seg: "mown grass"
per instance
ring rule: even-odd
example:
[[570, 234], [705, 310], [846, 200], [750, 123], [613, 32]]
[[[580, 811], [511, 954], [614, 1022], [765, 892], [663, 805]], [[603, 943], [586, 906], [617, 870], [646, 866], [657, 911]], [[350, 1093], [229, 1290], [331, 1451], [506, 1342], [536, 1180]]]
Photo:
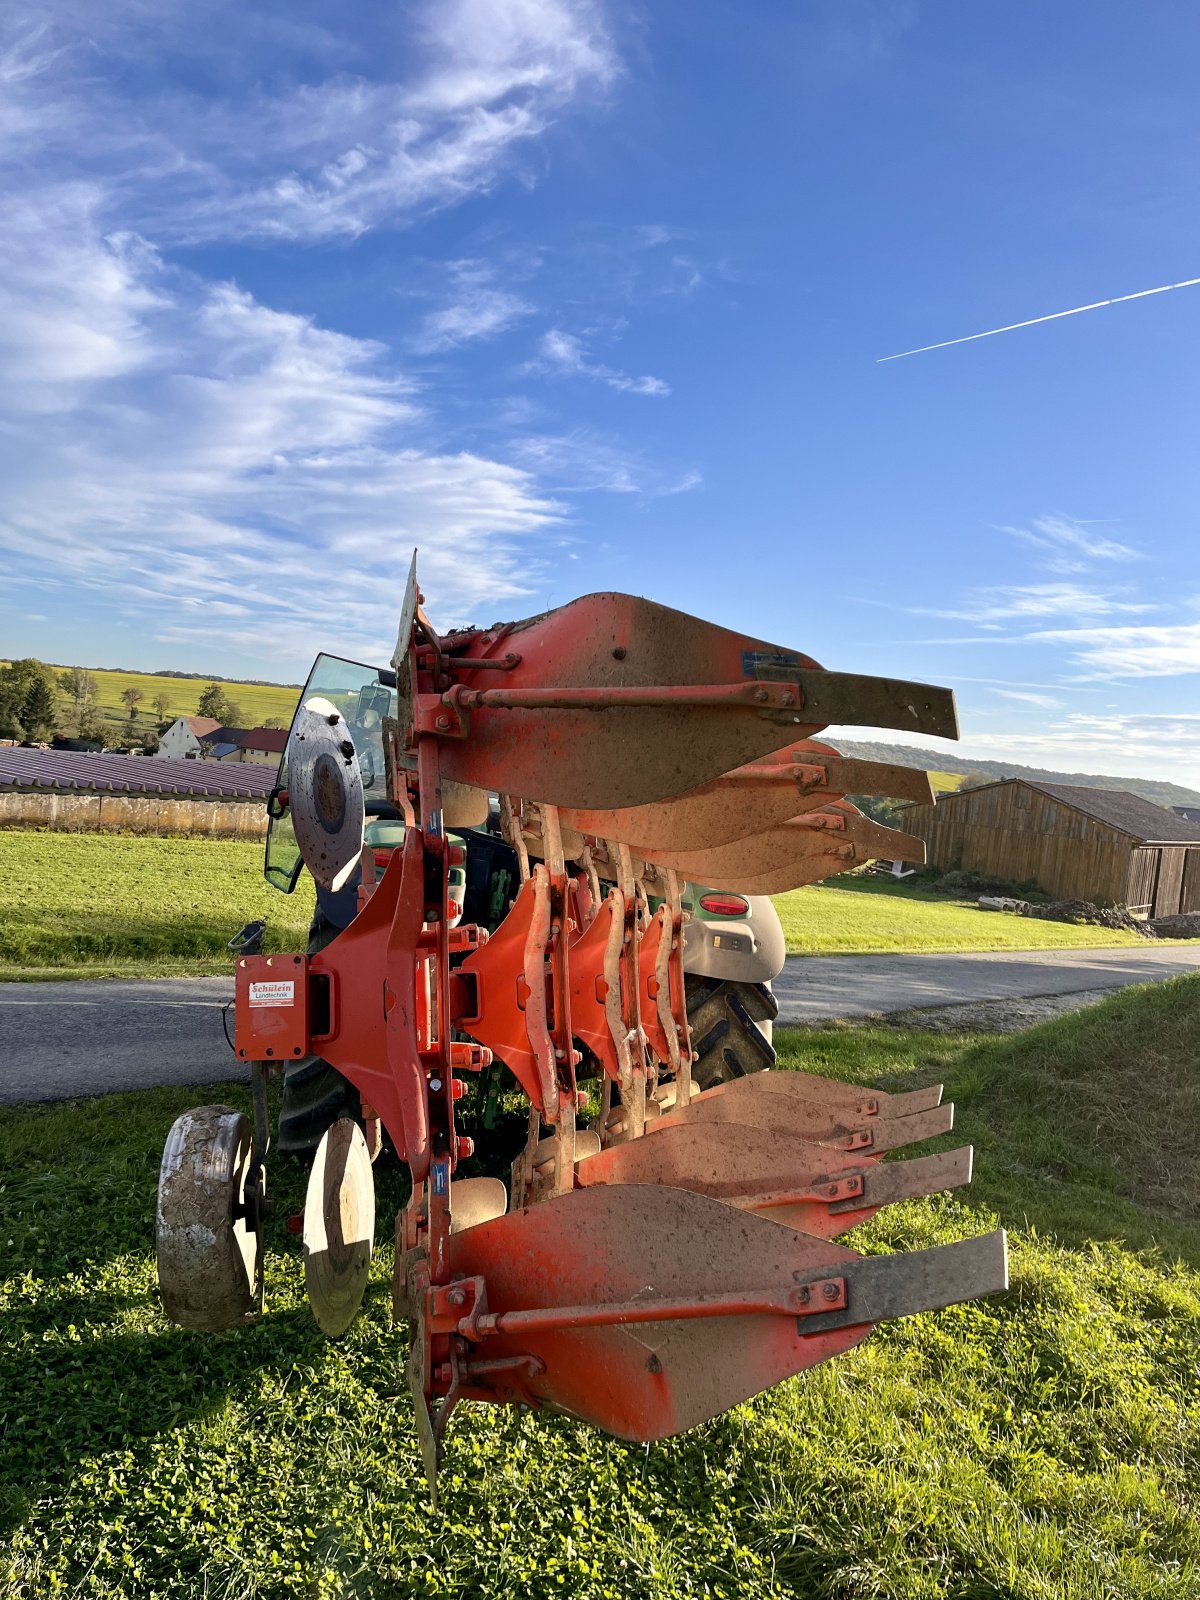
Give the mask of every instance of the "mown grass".
[[262, 847], [260, 842], [0, 830], [0, 978], [39, 975], [83, 976], [221, 972], [231, 970], [225, 943], [245, 922], [262, 916], [268, 920], [268, 949], [303, 948], [313, 905], [312, 881], [306, 877], [290, 898], [271, 889], [261, 877]]
[[862, 875], [843, 875], [774, 897], [784, 929], [788, 953], [808, 955], [938, 951], [1019, 951], [1124, 946], [1145, 949], [1150, 942], [1135, 934], [980, 911], [975, 900], [958, 900], [933, 892], [926, 883]]
[[[395, 1167], [380, 1171], [379, 1248], [366, 1312], [342, 1344], [326, 1344], [302, 1307], [299, 1246], [276, 1224], [269, 1264], [271, 1307], [257, 1328], [214, 1338], [169, 1328], [157, 1305], [150, 1243], [158, 1152], [170, 1119], [194, 1098], [186, 1089], [0, 1112], [4, 1262], [0, 1314], [0, 1592], [10, 1596], [382, 1597], [420, 1596], [809, 1597], [831, 1600], [1186, 1600], [1200, 1594], [1200, 1241], [1195, 1204], [1196, 1057], [1200, 978], [1125, 993], [1100, 1007], [1005, 1041], [853, 1029], [782, 1035], [784, 1063], [899, 1088], [943, 1074], [964, 1107], [958, 1135], [977, 1144], [977, 1183], [959, 1196], [895, 1207], [853, 1237], [868, 1250], [917, 1247], [1007, 1224], [1014, 1231], [1009, 1295], [884, 1327], [863, 1346], [688, 1435], [643, 1450], [563, 1418], [474, 1407], [453, 1420], [440, 1511], [427, 1509], [402, 1366], [407, 1338], [388, 1321], [389, 1226], [403, 1187]], [[277, 1161], [271, 1179], [284, 1212], [299, 1205], [303, 1174]], [[1177, 1184], [1147, 1172], [1146, 1156], [1167, 1148]]]
[[[246, 920], [267, 917], [269, 951], [302, 947], [314, 901], [308, 875], [290, 898], [268, 887], [261, 876], [262, 846], [258, 842], [0, 830], [0, 979], [207, 974], [228, 971], [225, 942]], [[815, 955], [896, 951], [1015, 950], [1145, 945], [1137, 936], [979, 912], [973, 903], [952, 901], [907, 884], [856, 875], [776, 897], [790, 952]]]

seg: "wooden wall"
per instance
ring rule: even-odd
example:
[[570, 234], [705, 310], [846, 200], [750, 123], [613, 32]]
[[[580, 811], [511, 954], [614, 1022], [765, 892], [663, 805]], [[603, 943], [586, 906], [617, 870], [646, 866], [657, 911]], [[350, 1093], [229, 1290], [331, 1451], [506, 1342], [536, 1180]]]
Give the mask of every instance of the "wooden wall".
[[1054, 897], [1126, 903], [1133, 843], [1127, 836], [1021, 783], [1011, 782], [949, 796], [934, 806], [914, 806], [905, 811], [903, 828], [926, 841], [929, 863], [944, 869], [957, 865], [1014, 883], [1033, 880]]

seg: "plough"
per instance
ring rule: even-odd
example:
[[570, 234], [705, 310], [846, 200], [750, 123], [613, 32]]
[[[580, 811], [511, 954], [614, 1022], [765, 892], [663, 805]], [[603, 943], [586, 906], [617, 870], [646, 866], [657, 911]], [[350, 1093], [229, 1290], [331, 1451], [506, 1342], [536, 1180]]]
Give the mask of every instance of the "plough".
[[[236, 1046], [255, 1087], [255, 1123], [221, 1106], [184, 1114], [171, 1129], [163, 1159], [158, 1210], [159, 1277], [167, 1312], [186, 1327], [232, 1328], [262, 1311], [267, 1073], [311, 1053], [328, 1060], [360, 1094], [361, 1115], [336, 1121], [317, 1148], [303, 1218], [306, 1283], [317, 1322], [336, 1338], [361, 1306], [375, 1235], [372, 1165], [384, 1129], [412, 1177], [412, 1198], [395, 1220], [394, 1309], [411, 1324], [408, 1376], [428, 1475], [434, 1484], [450, 1417], [462, 1400], [556, 1407], [631, 1441], [670, 1436], [860, 1342], [879, 1321], [998, 1292], [1007, 1286], [1002, 1232], [915, 1254], [864, 1257], [837, 1240], [889, 1204], [968, 1183], [969, 1148], [889, 1162], [883, 1156], [949, 1132], [954, 1116], [938, 1088], [891, 1095], [804, 1073], [763, 1072], [699, 1091], [683, 993], [683, 878], [742, 893], [779, 893], [876, 856], [920, 861], [920, 842], [866, 820], [844, 796], [869, 791], [921, 797], [924, 775], [843, 757], [815, 737], [833, 721], [955, 736], [950, 692], [912, 683], [827, 672], [811, 658], [624, 594], [595, 594], [526, 621], [438, 635], [423, 612], [413, 562], [393, 661], [399, 712], [381, 728], [388, 798], [405, 820], [402, 843], [382, 860], [363, 841], [363, 771], [341, 706], [318, 696], [305, 701], [289, 738], [286, 794], [296, 838], [317, 883], [334, 890], [359, 869], [358, 915], [315, 955], [242, 955], [236, 963]], [[527, 1139], [504, 1181], [458, 1175], [474, 1148], [455, 1123], [468, 1083], [499, 1059], [529, 1104]], [[493, 932], [460, 919], [463, 852], [453, 832], [487, 815], [490, 794], [521, 870], [511, 905]]]

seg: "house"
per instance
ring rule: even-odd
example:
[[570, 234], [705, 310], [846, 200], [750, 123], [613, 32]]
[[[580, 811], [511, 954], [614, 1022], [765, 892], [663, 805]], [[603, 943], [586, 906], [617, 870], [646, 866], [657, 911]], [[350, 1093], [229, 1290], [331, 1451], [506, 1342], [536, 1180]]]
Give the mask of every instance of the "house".
[[155, 759], [182, 759], [199, 757], [201, 751], [201, 739], [217, 730], [220, 725], [215, 718], [194, 715], [177, 717], [161, 736]]
[[261, 764], [276, 767], [286, 744], [287, 730], [263, 728], [240, 729], [215, 725], [199, 739], [199, 753], [202, 759], [228, 762]]
[[940, 797], [936, 805], [915, 805], [904, 813], [903, 828], [926, 842], [929, 864], [945, 869], [958, 867], [1016, 884], [1034, 881], [1051, 896], [1122, 905], [1157, 916], [1200, 910], [1200, 826], [1130, 793], [1012, 778]]
[[1189, 822], [1200, 825], [1200, 806], [1178, 805], [1171, 808], [1174, 813]]

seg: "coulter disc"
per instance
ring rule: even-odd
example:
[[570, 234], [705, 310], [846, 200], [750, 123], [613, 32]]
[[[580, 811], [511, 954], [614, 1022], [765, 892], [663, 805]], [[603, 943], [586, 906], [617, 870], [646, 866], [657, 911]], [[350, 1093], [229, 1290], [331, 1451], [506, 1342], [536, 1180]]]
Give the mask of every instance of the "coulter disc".
[[370, 1155], [361, 1128], [349, 1118], [341, 1118], [325, 1133], [317, 1149], [308, 1184], [304, 1214], [303, 1240], [307, 1294], [315, 1320], [328, 1336], [335, 1339], [347, 1331], [360, 1308], [370, 1268], [375, 1230], [375, 1200]]

